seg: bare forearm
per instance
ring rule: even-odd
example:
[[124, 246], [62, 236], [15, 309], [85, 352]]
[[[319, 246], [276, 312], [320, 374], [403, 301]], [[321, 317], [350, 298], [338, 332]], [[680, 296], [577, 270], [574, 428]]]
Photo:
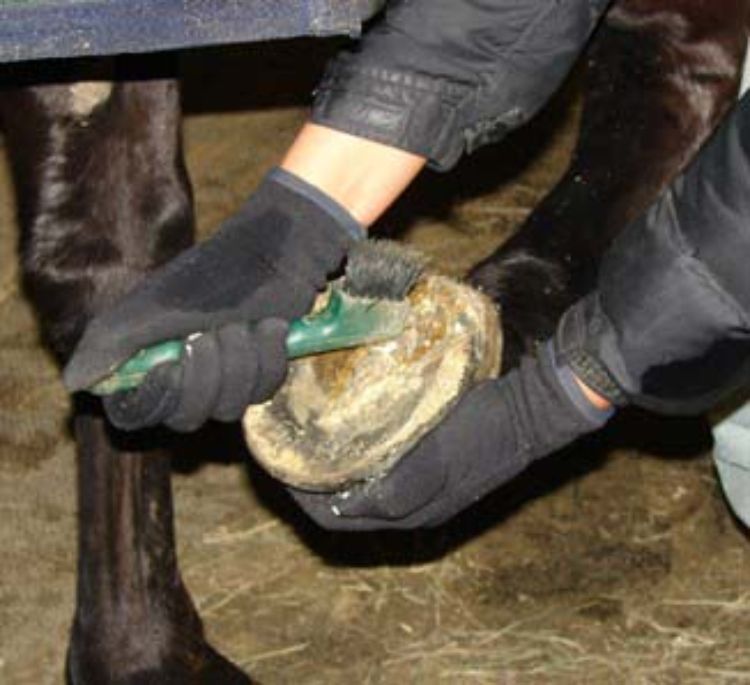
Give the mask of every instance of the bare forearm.
[[321, 190], [335, 200], [365, 227], [370, 226], [392, 203], [421, 171], [426, 162], [425, 158], [402, 150], [315, 124], [309, 123], [303, 127], [281, 163], [281, 167]]

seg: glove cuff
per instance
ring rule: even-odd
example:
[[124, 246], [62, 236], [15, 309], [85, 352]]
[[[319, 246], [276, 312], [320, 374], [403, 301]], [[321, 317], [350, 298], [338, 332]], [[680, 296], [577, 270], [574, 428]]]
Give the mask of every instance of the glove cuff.
[[344, 231], [350, 239], [357, 241], [366, 239], [366, 232], [364, 228], [345, 208], [324, 192], [296, 175], [280, 167], [275, 167], [266, 175], [265, 182], [275, 183], [283, 186], [288, 190], [301, 196], [329, 215], [334, 225]]
[[[580, 377], [579, 372], [574, 370], [568, 365], [558, 366], [553, 360], [553, 369], [561, 386], [571, 401], [586, 419], [594, 426], [602, 426], [610, 419], [615, 412], [615, 406], [605, 409], [597, 408], [586, 396], [576, 379]], [[547, 344], [549, 353], [554, 360], [554, 346], [551, 340]]]
[[571, 307], [563, 314], [554, 339], [554, 349], [556, 362], [561, 367], [566, 367], [587, 386], [616, 406], [625, 406], [628, 402], [628, 396], [604, 363], [587, 348], [586, 344], [590, 333], [595, 336], [602, 333], [605, 329], [612, 329], [610, 325], [592, 297], [586, 297]]

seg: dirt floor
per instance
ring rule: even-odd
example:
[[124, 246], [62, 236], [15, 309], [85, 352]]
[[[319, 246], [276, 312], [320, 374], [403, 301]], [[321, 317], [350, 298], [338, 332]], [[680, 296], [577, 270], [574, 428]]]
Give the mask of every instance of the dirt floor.
[[[201, 460], [175, 463], [177, 522], [182, 570], [216, 646], [268, 685], [301, 684], [491, 683], [498, 684], [665, 683], [750, 683], [750, 541], [726, 510], [710, 464], [710, 437], [703, 421], [661, 420], [633, 415], [623, 417], [604, 435], [543, 464], [448, 527], [428, 534], [348, 536], [324, 534], [305, 521], [276, 485], [249, 463], [233, 430], [203, 450]], [[59, 684], [73, 604], [75, 539], [74, 452], [67, 426], [68, 402], [50, 358], [39, 345], [33, 315], [19, 292], [14, 256], [15, 234], [10, 182], [3, 167], [0, 184], [0, 516], [0, 684]], [[186, 138], [201, 230], [205, 233], [238, 205], [291, 139], [330, 44], [299, 42], [225, 51], [205, 51], [186, 56]], [[450, 176], [427, 175], [383, 224], [384, 233], [399, 231], [452, 273], [459, 273], [502, 241], [562, 171], [573, 136], [576, 111], [563, 99], [524, 134], [470, 159]]]

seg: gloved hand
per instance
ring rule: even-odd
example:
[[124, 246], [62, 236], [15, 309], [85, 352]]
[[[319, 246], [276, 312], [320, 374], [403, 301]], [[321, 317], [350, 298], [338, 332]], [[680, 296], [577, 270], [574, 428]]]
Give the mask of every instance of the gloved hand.
[[341, 530], [406, 529], [439, 525], [518, 474], [536, 459], [603, 425], [613, 411], [596, 409], [585, 397], [568, 369], [556, 365], [552, 345], [541, 347], [536, 357], [525, 358], [519, 367], [498, 380], [486, 381], [467, 393], [444, 421], [430, 433], [385, 476], [343, 493], [332, 495], [311, 493], [290, 489], [291, 494], [305, 511], [324, 528]]
[[701, 413], [739, 385], [750, 383], [750, 230], [750, 95], [746, 95], [688, 168], [644, 215], [630, 225], [612, 244], [601, 261], [596, 289], [571, 307], [561, 319], [552, 349], [549, 342], [544, 355], [528, 360], [499, 380], [485, 383], [466, 395], [444, 422], [382, 478], [348, 492], [328, 496], [292, 491], [299, 504], [325, 528], [352, 530], [425, 527], [441, 523], [524, 469], [528, 464], [602, 424], [608, 416], [595, 411], [572, 378], [576, 377], [615, 406], [630, 403], [669, 413]]
[[163, 423], [174, 430], [187, 431], [196, 429], [209, 418], [233, 422], [241, 417], [248, 405], [266, 400], [283, 381], [286, 370], [285, 342], [288, 326], [287, 321], [268, 317], [251, 329], [246, 323], [231, 323], [206, 333], [188, 337], [181, 362], [162, 364], [151, 370], [138, 388], [103, 397], [103, 405], [111, 423], [122, 430], [133, 430]]
[[285, 170], [274, 169], [238, 213], [225, 222], [211, 238], [187, 250], [155, 272], [111, 308], [91, 321], [64, 371], [64, 383], [70, 392], [88, 388], [144, 347], [169, 339], [180, 339], [200, 333], [189, 341], [181, 362], [154, 369], [139, 388], [112, 396], [105, 401], [105, 408], [116, 425], [130, 430], [163, 422], [175, 430], [191, 431], [211, 417], [229, 421], [239, 418], [247, 404], [268, 399], [283, 380], [286, 368], [285, 346], [286, 322], [309, 312], [316, 295], [343, 260], [351, 243], [364, 235], [361, 227], [344, 209], [325, 194]]

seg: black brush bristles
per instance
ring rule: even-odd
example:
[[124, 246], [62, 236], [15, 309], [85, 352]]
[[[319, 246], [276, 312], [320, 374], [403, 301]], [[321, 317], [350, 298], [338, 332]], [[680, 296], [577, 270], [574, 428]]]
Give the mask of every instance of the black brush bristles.
[[383, 240], [365, 240], [356, 244], [349, 252], [343, 283], [344, 290], [352, 296], [373, 299], [403, 300], [424, 271], [426, 259], [422, 254], [413, 249], [393, 241]]

